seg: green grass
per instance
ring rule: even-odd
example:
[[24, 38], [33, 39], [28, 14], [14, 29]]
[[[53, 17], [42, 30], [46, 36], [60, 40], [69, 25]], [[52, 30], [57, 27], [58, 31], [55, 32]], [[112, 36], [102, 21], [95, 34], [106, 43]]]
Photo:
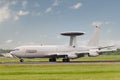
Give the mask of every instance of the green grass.
[[[0, 64], [0, 80], [120, 80], [120, 63], [96, 63], [98, 64], [92, 63], [94, 64], [90, 63], [92, 64]], [[92, 60], [90, 61], [99, 60], [120, 60], [120, 55], [100, 55], [102, 56], [94, 57], [88, 57], [86, 56], [82, 58], [76, 59], [73, 61], [81, 61]], [[0, 62], [16, 62], [20, 59], [14, 58], [0, 58]], [[25, 61], [48, 61], [48, 59], [45, 59], [40, 58], [36, 59], [25, 59]], [[58, 60], [61, 61], [61, 59]]]
[[120, 80], [120, 64], [33, 64], [35, 65], [29, 64], [1, 64], [0, 67], [0, 80]]

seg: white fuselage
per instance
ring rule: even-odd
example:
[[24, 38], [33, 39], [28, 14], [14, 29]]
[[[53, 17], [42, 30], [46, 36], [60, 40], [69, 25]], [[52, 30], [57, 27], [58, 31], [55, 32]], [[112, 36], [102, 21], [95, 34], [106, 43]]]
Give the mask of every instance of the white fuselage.
[[88, 49], [78, 48], [80, 47], [75, 47], [75, 48], [71, 46], [23, 46], [15, 48], [15, 50], [11, 52], [11, 56], [12, 55], [16, 57], [23, 58], [41, 58], [50, 57], [54, 56], [61, 57], [65, 55], [73, 56], [74, 57], [78, 57], [75, 53], [82, 51], [86, 51]]

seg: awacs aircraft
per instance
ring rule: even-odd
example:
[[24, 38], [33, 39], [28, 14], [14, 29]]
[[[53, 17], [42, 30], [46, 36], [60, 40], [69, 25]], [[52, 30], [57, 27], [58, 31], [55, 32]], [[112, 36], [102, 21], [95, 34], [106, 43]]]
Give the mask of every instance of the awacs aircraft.
[[7, 54], [4, 54], [4, 56], [11, 57], [16, 57], [20, 59], [20, 62], [22, 62], [25, 60], [22, 58], [49, 58], [49, 62], [56, 62], [56, 59], [59, 58], [63, 58], [63, 60], [61, 61], [65, 62], [69, 62], [71, 58], [72, 59], [83, 57], [87, 54], [87, 55], [92, 57], [100, 55], [100, 53], [106, 51], [111, 51], [109, 50], [104, 50], [104, 48], [108, 48], [113, 46], [99, 47], [98, 43], [99, 41], [99, 37], [100, 27], [96, 26], [95, 29], [94, 35], [92, 37], [89, 41], [87, 46], [86, 47], [82, 47], [77, 45], [77, 41], [76, 37], [85, 34], [82, 32], [65, 32], [60, 34], [66, 36], [70, 36], [70, 38], [69, 45], [67, 46], [59, 46], [51, 45], [47, 46], [43, 45], [37, 46], [38, 45], [26, 46], [21, 46], [14, 49], [14, 50]]

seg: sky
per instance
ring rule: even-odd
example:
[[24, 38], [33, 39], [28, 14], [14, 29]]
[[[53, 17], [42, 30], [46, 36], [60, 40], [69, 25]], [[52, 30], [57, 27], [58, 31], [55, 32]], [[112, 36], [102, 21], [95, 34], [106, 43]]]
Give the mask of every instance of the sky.
[[69, 38], [60, 35], [61, 32], [72, 31], [76, 31], [85, 32], [85, 35], [78, 37], [78, 44], [82, 44], [87, 42], [91, 37], [94, 31], [94, 26], [96, 26], [96, 25], [101, 27], [101, 31], [100, 42], [102, 42], [102, 44], [109, 44], [107, 45], [114, 44], [120, 44], [120, 8], [120, 0], [0, 0], [0, 48], [12, 48], [23, 45], [42, 45], [40, 44], [49, 45], [61, 45], [68, 44], [69, 40]]

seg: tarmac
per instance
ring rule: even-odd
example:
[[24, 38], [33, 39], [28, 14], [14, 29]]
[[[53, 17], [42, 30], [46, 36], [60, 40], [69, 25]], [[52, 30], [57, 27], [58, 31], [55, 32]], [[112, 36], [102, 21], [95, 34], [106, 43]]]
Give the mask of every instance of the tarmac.
[[120, 65], [120, 60], [109, 60], [105, 61], [78, 61], [64, 62], [59, 61], [57, 62], [53, 62], [41, 61], [27, 62], [0, 62], [0, 64], [106, 64], [117, 63], [118, 64], [119, 63]]

